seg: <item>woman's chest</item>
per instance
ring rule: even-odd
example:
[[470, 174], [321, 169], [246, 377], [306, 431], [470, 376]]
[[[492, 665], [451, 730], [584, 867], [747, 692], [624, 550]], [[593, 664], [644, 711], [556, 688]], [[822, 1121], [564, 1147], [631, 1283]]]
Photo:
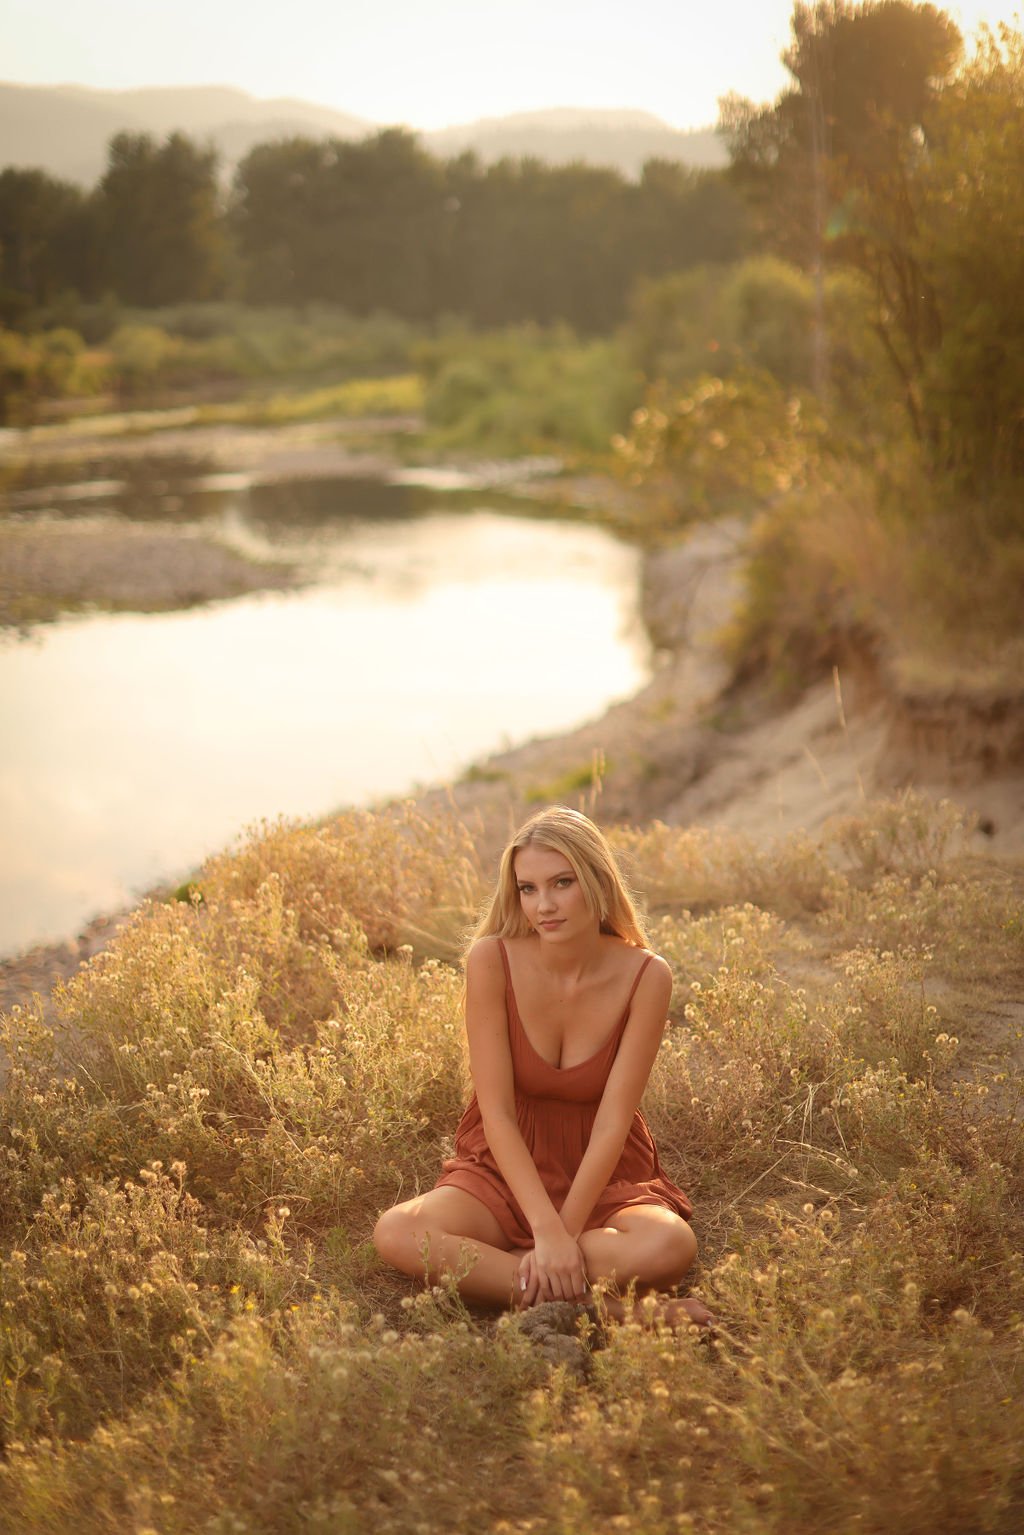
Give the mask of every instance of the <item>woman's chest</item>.
[[515, 994], [519, 1022], [533, 1051], [550, 1067], [563, 1071], [572, 1070], [592, 1059], [607, 1043], [616, 1030], [623, 1013], [623, 999], [614, 995], [609, 987], [589, 987], [574, 994], [553, 994], [528, 984]]

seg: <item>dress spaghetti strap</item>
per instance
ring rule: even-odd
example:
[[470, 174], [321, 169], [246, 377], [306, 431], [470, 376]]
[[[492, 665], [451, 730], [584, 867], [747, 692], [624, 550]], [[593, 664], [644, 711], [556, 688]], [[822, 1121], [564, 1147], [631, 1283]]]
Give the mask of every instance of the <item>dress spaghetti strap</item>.
[[630, 1007], [641, 978], [645, 970], [653, 957], [653, 953], [648, 953], [641, 964], [637, 972], [627, 999], [624, 1012], [628, 1013]]

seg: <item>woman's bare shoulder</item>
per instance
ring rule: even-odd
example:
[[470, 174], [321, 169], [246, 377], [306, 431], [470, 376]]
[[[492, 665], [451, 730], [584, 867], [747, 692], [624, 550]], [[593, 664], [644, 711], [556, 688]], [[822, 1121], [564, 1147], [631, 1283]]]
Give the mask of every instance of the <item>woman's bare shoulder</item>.
[[603, 934], [602, 938], [608, 962], [620, 966], [624, 972], [635, 971], [648, 959], [665, 964], [661, 958], [651, 950], [633, 943], [615, 934]]
[[503, 970], [500, 948], [500, 939], [495, 935], [486, 935], [475, 940], [469, 949], [465, 961], [466, 973], [482, 976], [494, 974]]
[[625, 977], [640, 977], [640, 984], [645, 989], [664, 988], [666, 984], [671, 988], [672, 980], [671, 967], [665, 959], [653, 951], [613, 937], [611, 941], [617, 948], [610, 956], [618, 973]]
[[653, 951], [643, 951], [650, 956], [650, 962], [646, 964], [643, 981], [650, 983], [655, 982], [663, 987], [667, 986], [670, 991], [673, 983], [673, 971], [667, 960]]

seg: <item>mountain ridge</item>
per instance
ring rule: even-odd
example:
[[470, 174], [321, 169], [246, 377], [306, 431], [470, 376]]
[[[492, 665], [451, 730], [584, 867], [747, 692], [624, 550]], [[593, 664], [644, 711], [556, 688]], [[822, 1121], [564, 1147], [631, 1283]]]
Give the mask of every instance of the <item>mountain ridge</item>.
[[[229, 171], [254, 145], [275, 138], [312, 135], [356, 139], [371, 136], [388, 126], [297, 98], [260, 98], [231, 85], [151, 87], [111, 90], [73, 84], [37, 85], [0, 81], [0, 166], [39, 167], [52, 175], [90, 186], [104, 172], [108, 139], [118, 131], [147, 132], [161, 136], [176, 130], [213, 143]], [[578, 160], [615, 169], [635, 178], [647, 159], [673, 160], [697, 168], [725, 164], [725, 151], [713, 128], [677, 130], [644, 109], [557, 107], [481, 119], [436, 130], [410, 129], [427, 150], [444, 158], [472, 150], [487, 164], [505, 157], [532, 157], [555, 164]]]

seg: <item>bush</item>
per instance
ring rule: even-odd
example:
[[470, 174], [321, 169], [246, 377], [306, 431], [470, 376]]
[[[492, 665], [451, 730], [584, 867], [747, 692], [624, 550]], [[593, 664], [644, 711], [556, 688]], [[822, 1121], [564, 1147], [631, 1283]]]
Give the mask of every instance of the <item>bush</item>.
[[563, 328], [546, 332], [529, 328], [473, 335], [458, 330], [418, 349], [416, 359], [426, 379], [425, 414], [430, 441], [439, 448], [469, 450], [500, 454], [571, 452], [605, 455], [613, 431], [624, 422], [634, 388], [612, 343], [594, 341], [580, 344]]
[[884, 658], [892, 682], [925, 692], [957, 685], [976, 690], [1016, 688], [1022, 655], [1017, 598], [1024, 565], [1024, 538], [1003, 524], [1000, 501], [973, 505], [899, 460], [880, 477], [873, 467], [840, 462], [814, 464], [804, 486], [761, 508], [750, 529], [745, 594], [725, 634], [728, 654], [742, 673], [769, 672], [784, 690], [802, 685], [845, 657], [851, 645]]
[[[727, 267], [693, 269], [640, 283], [631, 297], [629, 317], [620, 334], [625, 355], [649, 386], [669, 395], [690, 393], [699, 377], [711, 373], [724, 379], [743, 372], [767, 373], [785, 394], [802, 394], [812, 390], [815, 305], [813, 282], [807, 273], [772, 256], [755, 256]], [[868, 435], [884, 431], [896, 404], [885, 358], [874, 329], [871, 290], [865, 281], [848, 270], [828, 273], [824, 290], [825, 343], [829, 373], [828, 409], [834, 431], [848, 438], [854, 452]]]
[[652, 389], [645, 404], [633, 412], [629, 434], [617, 434], [612, 441], [620, 470], [631, 486], [643, 486], [660, 507], [660, 520], [676, 528], [696, 519], [749, 511], [807, 485], [817, 470], [828, 439], [827, 424], [809, 398], [785, 394], [769, 374], [743, 370], [725, 378], [702, 374], [681, 394]]
[[0, 329], [0, 421], [30, 418], [34, 407], [43, 399], [57, 395], [92, 392], [99, 381], [99, 372], [87, 357], [83, 340], [77, 332], [65, 326], [28, 336]]
[[157, 377], [180, 351], [173, 338], [158, 326], [149, 324], [126, 324], [118, 327], [110, 338], [108, 348], [115, 381], [118, 388], [126, 394], [136, 393], [146, 386], [153, 384]]

